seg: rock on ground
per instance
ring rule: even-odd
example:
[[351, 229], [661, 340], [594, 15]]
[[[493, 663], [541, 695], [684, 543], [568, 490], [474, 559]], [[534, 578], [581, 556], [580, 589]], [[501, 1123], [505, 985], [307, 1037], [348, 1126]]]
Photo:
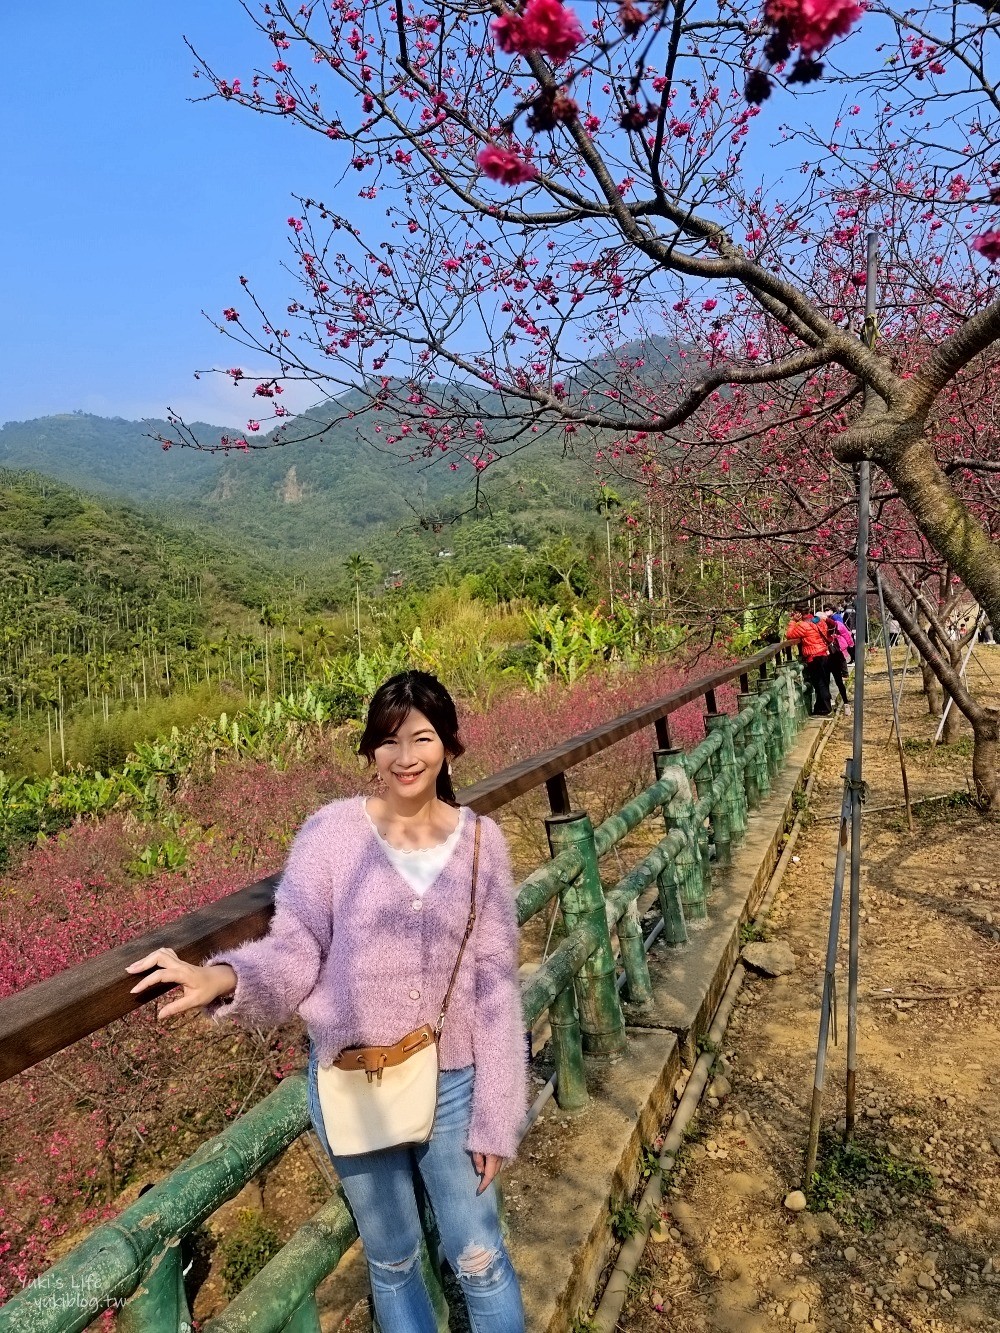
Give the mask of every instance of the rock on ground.
[[795, 958], [789, 945], [784, 941], [750, 943], [745, 946], [741, 955], [745, 964], [754, 970], [770, 977], [780, 977], [794, 972], [796, 967]]

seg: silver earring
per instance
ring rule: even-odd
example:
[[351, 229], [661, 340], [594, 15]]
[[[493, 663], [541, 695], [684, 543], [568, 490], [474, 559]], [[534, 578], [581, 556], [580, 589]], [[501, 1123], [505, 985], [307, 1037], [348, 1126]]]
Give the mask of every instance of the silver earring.
[[451, 762], [447, 762], [447, 773], [450, 778], [452, 775], [452, 766]]

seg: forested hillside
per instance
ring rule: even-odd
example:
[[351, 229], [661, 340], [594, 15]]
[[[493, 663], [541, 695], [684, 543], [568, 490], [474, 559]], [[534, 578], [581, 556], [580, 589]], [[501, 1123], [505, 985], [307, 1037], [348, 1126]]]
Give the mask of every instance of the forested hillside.
[[[320, 677], [330, 656], [360, 649], [376, 627], [393, 643], [428, 621], [423, 598], [442, 585], [493, 606], [526, 599], [531, 605], [573, 607], [581, 597], [589, 603], [603, 583], [594, 563], [600, 552], [594, 488], [547, 483], [541, 476], [513, 478], [477, 508], [466, 503], [451, 522], [368, 525], [349, 559], [337, 561], [328, 550], [297, 562], [253, 538], [251, 512], [242, 523], [197, 526], [170, 521], [168, 507], [149, 512], [79, 491], [36, 473], [0, 469], [0, 772], [48, 772], [78, 763], [104, 770], [120, 761], [137, 741], [169, 733], [171, 727], [295, 690]], [[326, 492], [316, 489], [312, 522], [320, 524]]]
[[[144, 505], [168, 521], [237, 540], [245, 550], [263, 551], [293, 564], [346, 555], [381, 533], [442, 531], [477, 501], [471, 466], [452, 472], [446, 463], [409, 462], [378, 446], [373, 425], [368, 420], [330, 422], [338, 413], [330, 404], [297, 417], [274, 448], [224, 454], [177, 447], [165, 451], [152, 436], [177, 434], [165, 421], [108, 419], [76, 413], [5, 424], [0, 430], [0, 466], [35, 471], [72, 486]], [[481, 511], [530, 512], [545, 531], [558, 531], [567, 514], [593, 514], [593, 458], [560, 457], [557, 452], [535, 446], [479, 476]], [[196, 425], [190, 429], [202, 444], [215, 444], [225, 432], [219, 427]]]
[[65, 744], [62, 721], [75, 704], [87, 705], [90, 716], [107, 719], [113, 707], [158, 697], [160, 688], [211, 682], [212, 670], [204, 649], [221, 633], [261, 621], [262, 610], [292, 595], [293, 581], [263, 566], [233, 545], [205, 540], [129, 508], [93, 498], [35, 474], [0, 470], [0, 768], [4, 767], [14, 735], [30, 735], [39, 718], [57, 757]]
[[[0, 467], [36, 472], [81, 489], [146, 503], [162, 503], [171, 499], [182, 501], [212, 491], [223, 463], [223, 455], [191, 451], [165, 451], [149, 436], [169, 430], [166, 420], [133, 421], [74, 412], [21, 421], [9, 421], [0, 428]], [[217, 442], [224, 430], [200, 423], [196, 428], [204, 442]]]

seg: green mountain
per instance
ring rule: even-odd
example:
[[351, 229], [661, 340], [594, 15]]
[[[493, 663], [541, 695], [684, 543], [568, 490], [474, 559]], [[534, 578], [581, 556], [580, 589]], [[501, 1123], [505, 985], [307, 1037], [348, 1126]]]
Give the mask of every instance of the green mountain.
[[[593, 467], [589, 457], [561, 456], [549, 441], [538, 443], [475, 478], [469, 466], [453, 472], [446, 461], [406, 460], [387, 448], [369, 417], [342, 420], [345, 403], [341, 400], [300, 415], [281, 433], [266, 437], [274, 447], [225, 454], [180, 447], [164, 450], [153, 436], [177, 436], [165, 421], [109, 419], [78, 413], [8, 423], [0, 429], [0, 467], [38, 472], [73, 487], [148, 507], [164, 520], [240, 543], [246, 549], [299, 565], [339, 558], [374, 539], [404, 533], [425, 534], [427, 548], [461, 516], [475, 507], [481, 514], [531, 514], [541, 534], [588, 522], [593, 510]], [[236, 438], [237, 432], [196, 424], [192, 434], [204, 444], [216, 444], [224, 433]]]
[[[184, 500], [215, 486], [223, 461], [222, 455], [186, 450], [165, 450], [150, 436], [171, 431], [166, 420], [132, 421], [73, 412], [24, 421], [10, 421], [0, 428], [0, 466], [38, 473], [92, 493], [110, 495], [144, 504], [160, 503], [174, 496]], [[193, 428], [205, 442], [218, 442], [222, 430], [200, 423]]]

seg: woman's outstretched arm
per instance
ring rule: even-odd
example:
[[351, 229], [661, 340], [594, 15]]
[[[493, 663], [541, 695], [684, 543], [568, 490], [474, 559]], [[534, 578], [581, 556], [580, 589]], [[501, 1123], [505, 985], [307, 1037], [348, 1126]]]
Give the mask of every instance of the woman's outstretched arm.
[[215, 1022], [228, 1018], [244, 1026], [274, 1027], [290, 1018], [315, 985], [324, 956], [329, 948], [331, 930], [327, 844], [330, 829], [315, 814], [303, 824], [292, 845], [276, 891], [274, 913], [266, 936], [212, 955], [199, 967], [179, 961], [172, 950], [159, 950], [130, 964], [128, 970], [135, 973], [156, 966], [158, 970], [145, 974], [133, 992], [169, 981], [182, 987], [182, 995], [160, 1008], [160, 1018], [198, 1007]]

